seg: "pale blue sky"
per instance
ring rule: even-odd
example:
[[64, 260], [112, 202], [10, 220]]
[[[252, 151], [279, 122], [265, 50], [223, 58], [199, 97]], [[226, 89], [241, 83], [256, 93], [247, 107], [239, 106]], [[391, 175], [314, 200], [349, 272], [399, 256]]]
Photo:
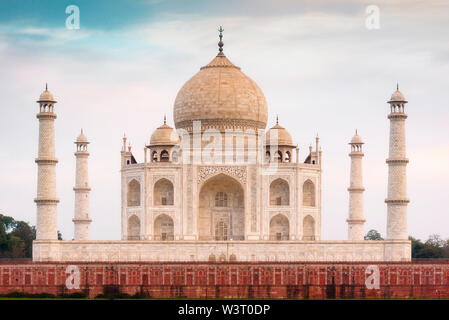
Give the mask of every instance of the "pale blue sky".
[[[93, 239], [118, 239], [120, 235], [120, 193], [119, 154], [123, 132], [130, 138], [138, 160], [143, 161], [143, 147], [166, 113], [172, 125], [172, 107], [177, 91], [194, 74], [214, 57], [217, 51], [217, 26], [224, 25], [225, 54], [261, 87], [268, 101], [271, 127], [277, 113], [281, 124], [289, 130], [304, 156], [316, 133], [320, 134], [323, 151], [323, 239], [346, 239], [347, 227], [349, 168], [348, 143], [357, 127], [365, 143], [365, 201], [366, 231], [374, 228], [385, 234], [386, 212], [385, 200], [387, 177], [388, 126], [386, 102], [399, 81], [401, 90], [409, 101], [407, 127], [408, 155], [410, 159], [408, 181], [409, 198], [409, 234], [422, 239], [435, 232], [448, 238], [449, 211], [446, 204], [449, 193], [449, 146], [447, 93], [449, 89], [449, 4], [445, 1], [382, 0], [378, 1], [158, 1], [154, 0], [114, 1], [19, 1], [0, 2], [0, 93], [2, 100], [0, 123], [1, 146], [0, 159], [0, 211], [35, 224], [36, 164], [38, 124], [36, 100], [47, 81], [57, 100], [56, 138], [58, 163], [59, 228], [67, 240], [73, 237], [74, 140], [82, 126], [91, 143], [90, 168], [92, 231]], [[81, 27], [78, 31], [65, 29], [66, 6], [73, 4], [80, 7]], [[380, 11], [380, 30], [368, 30], [365, 26], [367, 4], [379, 5]]]

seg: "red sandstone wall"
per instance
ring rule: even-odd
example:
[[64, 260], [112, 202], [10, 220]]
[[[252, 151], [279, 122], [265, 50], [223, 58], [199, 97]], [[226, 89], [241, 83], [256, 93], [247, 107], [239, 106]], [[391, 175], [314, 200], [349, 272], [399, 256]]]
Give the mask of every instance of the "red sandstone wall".
[[[226, 298], [379, 298], [409, 297], [449, 298], [449, 262], [383, 263], [303, 263], [299, 262], [283, 263], [258, 262], [192, 263], [167, 262], [147, 263], [80, 263], [4, 262], [0, 262], [0, 294], [14, 292], [63, 294], [81, 291], [92, 297], [104, 293], [126, 293], [132, 295], [136, 293], [151, 297]], [[365, 283], [367, 276], [365, 271], [368, 265], [379, 266], [380, 289], [368, 289]], [[66, 272], [68, 265], [76, 265], [79, 271], [79, 289], [69, 289], [65, 283], [70, 275]]]

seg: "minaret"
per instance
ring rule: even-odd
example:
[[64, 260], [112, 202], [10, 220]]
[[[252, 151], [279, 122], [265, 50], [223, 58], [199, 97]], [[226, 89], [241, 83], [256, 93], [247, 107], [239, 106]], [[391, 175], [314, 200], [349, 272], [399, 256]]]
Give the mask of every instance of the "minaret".
[[409, 202], [406, 195], [406, 168], [408, 161], [406, 157], [405, 122], [407, 115], [405, 112], [405, 105], [407, 102], [397, 86], [397, 90], [392, 94], [391, 98], [388, 102], [390, 105], [390, 114], [387, 116], [390, 121], [389, 156], [386, 161], [388, 165], [388, 189], [386, 202], [387, 204], [387, 240], [408, 240], [407, 215], [407, 206]]
[[364, 231], [363, 227], [365, 221], [363, 211], [363, 193], [364, 191], [362, 173], [362, 159], [364, 155], [362, 148], [363, 142], [357, 131], [349, 143], [351, 147], [351, 151], [349, 155], [351, 159], [350, 180], [350, 185], [348, 189], [349, 193], [349, 216], [347, 220], [348, 226], [348, 239], [353, 241], [364, 240]]
[[37, 103], [39, 103], [39, 113], [36, 115], [39, 120], [39, 138], [38, 157], [35, 161], [38, 166], [37, 196], [34, 200], [37, 206], [36, 240], [57, 240], [57, 204], [59, 201], [56, 196], [56, 165], [58, 161], [55, 156], [55, 145], [54, 122], [57, 116], [54, 112], [54, 107], [56, 103], [53, 96], [48, 90], [47, 84], [46, 89], [41, 95]]
[[75, 212], [73, 221], [74, 223], [74, 240], [90, 240], [90, 225], [91, 221], [89, 213], [89, 193], [91, 189], [88, 185], [88, 159], [89, 153], [87, 148], [89, 143], [86, 137], [81, 129], [81, 133], [78, 137], [75, 143], [76, 145], [76, 150], [75, 154], [76, 158], [76, 180], [74, 189], [75, 193]]

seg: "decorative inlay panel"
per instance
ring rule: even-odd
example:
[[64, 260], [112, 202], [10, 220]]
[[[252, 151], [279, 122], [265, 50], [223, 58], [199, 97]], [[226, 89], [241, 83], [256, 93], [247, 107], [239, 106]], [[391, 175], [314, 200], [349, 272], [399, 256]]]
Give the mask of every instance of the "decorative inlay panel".
[[199, 168], [197, 182], [199, 184], [207, 179], [212, 176], [216, 175], [220, 173], [226, 174], [237, 179], [237, 180], [243, 184], [246, 184], [247, 175], [246, 172], [246, 167], [242, 166], [204, 166]]

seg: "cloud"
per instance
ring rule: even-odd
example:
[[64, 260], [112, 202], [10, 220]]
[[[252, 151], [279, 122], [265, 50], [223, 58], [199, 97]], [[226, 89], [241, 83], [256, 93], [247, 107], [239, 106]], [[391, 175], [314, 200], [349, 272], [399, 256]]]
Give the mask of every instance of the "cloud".
[[[261, 86], [269, 102], [270, 125], [278, 113], [282, 125], [290, 131], [304, 158], [318, 130], [323, 148], [323, 236], [327, 239], [342, 239], [346, 238], [347, 192], [349, 163], [347, 142], [357, 127], [365, 142], [365, 213], [368, 228], [385, 229], [386, 211], [384, 200], [386, 187], [388, 140], [387, 100], [397, 80], [410, 102], [408, 106], [407, 134], [410, 160], [409, 171], [409, 189], [413, 197], [409, 209], [411, 234], [424, 238], [433, 232], [448, 236], [444, 226], [446, 209], [444, 205], [449, 174], [446, 168], [448, 146], [446, 93], [449, 89], [446, 77], [448, 34], [440, 31], [447, 29], [448, 23], [442, 13], [433, 15], [435, 10], [444, 10], [448, 7], [442, 2], [433, 2], [424, 8], [417, 1], [403, 2], [381, 1], [381, 30], [369, 32], [364, 26], [365, 13], [362, 6], [353, 1], [344, 2], [353, 9], [336, 8], [330, 1], [318, 1], [315, 8], [260, 14], [234, 14], [211, 11], [207, 14], [161, 14], [147, 23], [127, 26], [113, 31], [83, 28], [78, 32], [29, 24], [18, 27], [14, 24], [0, 25], [0, 91], [4, 100], [0, 125], [4, 143], [0, 158], [3, 163], [0, 202], [5, 213], [34, 221], [35, 165], [37, 142], [36, 98], [47, 81], [58, 100], [56, 127], [57, 138], [59, 212], [60, 220], [59, 226], [66, 238], [71, 238], [72, 232], [74, 168], [73, 142], [82, 126], [91, 142], [90, 177], [92, 200], [93, 236], [97, 239], [118, 239], [120, 235], [120, 182], [119, 153], [123, 131], [130, 138], [137, 160], [142, 161], [143, 147], [156, 127], [160, 125], [165, 113], [171, 123], [172, 105], [178, 89], [203, 65], [213, 58], [217, 51], [217, 25], [225, 25], [225, 54]], [[281, 5], [296, 7], [294, 2], [284, 1]], [[431, 182], [434, 189], [425, 188]], [[424, 211], [428, 220], [421, 218]]]

